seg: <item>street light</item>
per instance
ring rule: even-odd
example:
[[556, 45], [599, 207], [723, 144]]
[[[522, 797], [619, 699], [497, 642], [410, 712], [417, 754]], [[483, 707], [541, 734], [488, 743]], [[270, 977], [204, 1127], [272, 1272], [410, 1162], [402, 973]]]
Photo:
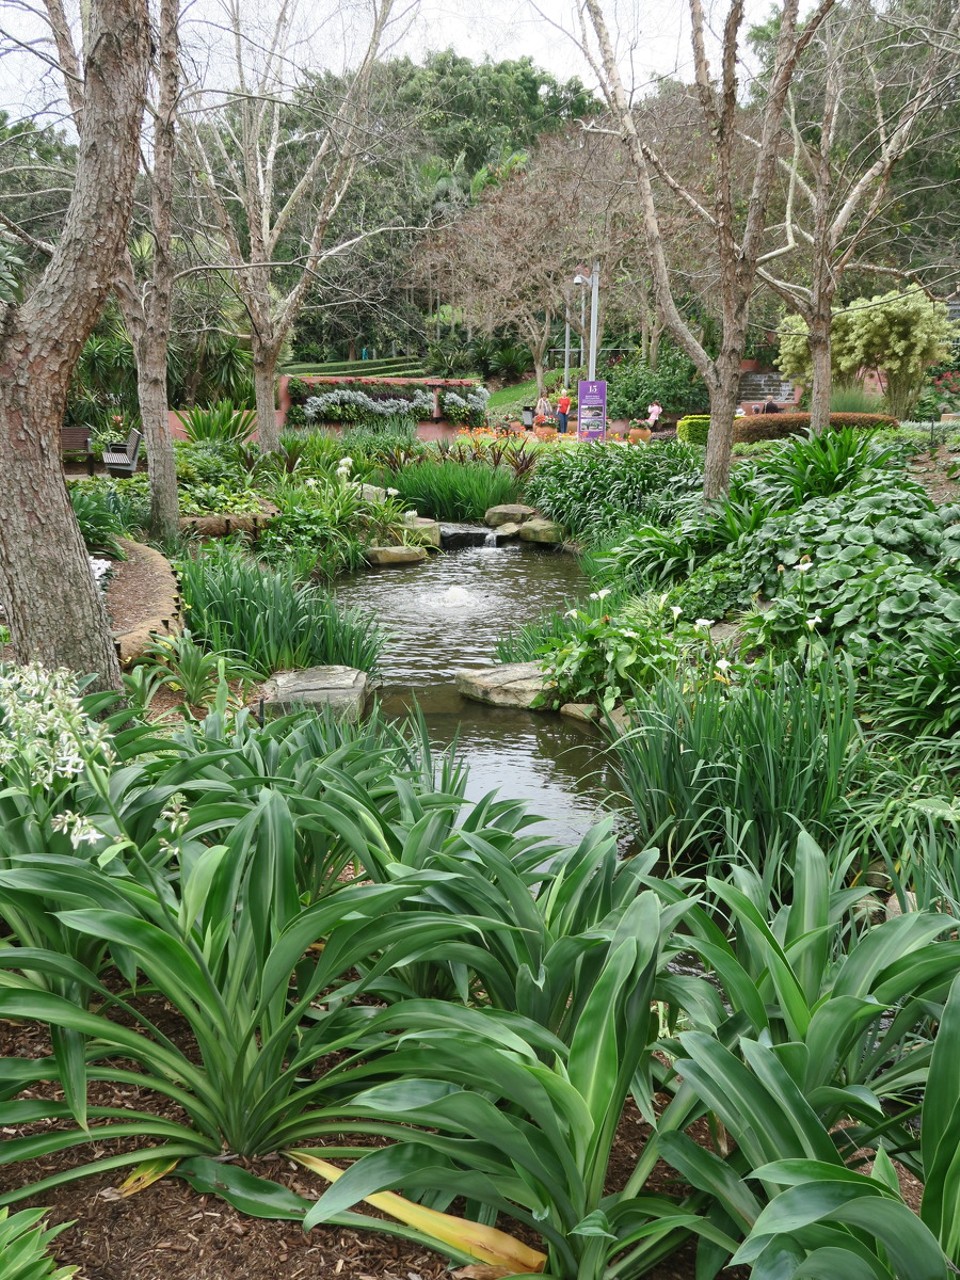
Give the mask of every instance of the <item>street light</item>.
[[[574, 285], [591, 286], [591, 310], [588, 381], [594, 381], [596, 373], [598, 306], [599, 262], [595, 260], [592, 271], [588, 275], [586, 267], [578, 267], [574, 280]], [[583, 361], [582, 337], [585, 326], [585, 292], [581, 297], [581, 365]]]

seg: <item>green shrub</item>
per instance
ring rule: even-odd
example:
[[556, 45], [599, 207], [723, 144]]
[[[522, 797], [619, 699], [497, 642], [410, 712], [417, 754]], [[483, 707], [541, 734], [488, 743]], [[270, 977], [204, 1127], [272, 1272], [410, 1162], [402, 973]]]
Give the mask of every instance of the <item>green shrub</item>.
[[709, 663], [682, 682], [667, 671], [646, 690], [637, 690], [630, 708], [630, 729], [614, 743], [622, 780], [637, 817], [637, 836], [642, 845], [666, 845], [670, 850], [708, 855], [715, 843], [722, 845], [730, 814], [738, 815], [740, 850], [759, 868], [768, 849], [794, 843], [798, 822], [822, 838], [832, 835], [844, 809], [846, 797], [863, 766], [866, 750], [854, 712], [856, 685], [851, 669], [826, 657], [817, 671], [799, 672], [789, 665], [755, 669], [740, 682], [732, 680], [733, 671]]
[[[790, 412], [775, 414], [761, 414], [739, 417], [734, 421], [734, 440], [738, 442], [752, 442], [758, 440], [777, 439], [808, 431], [810, 427], [810, 413]], [[894, 429], [898, 426], [898, 419], [879, 413], [830, 413], [830, 426], [837, 428], [849, 427], [861, 430], [871, 430], [879, 428]]]
[[88, 485], [70, 484], [68, 488], [71, 504], [78, 522], [83, 540], [89, 553], [106, 555], [115, 559], [124, 560], [126, 556], [118, 540], [129, 531], [124, 521], [123, 503], [118, 501], [114, 492], [106, 487], [93, 487]]
[[680, 607], [687, 618], [705, 617], [716, 620], [722, 620], [749, 607], [753, 601], [752, 574], [737, 551], [722, 551], [698, 566], [689, 576], [672, 587], [665, 597], [666, 605]]
[[315, 586], [300, 586], [292, 572], [283, 569], [265, 570], [233, 548], [224, 547], [215, 555], [207, 554], [180, 562], [178, 569], [191, 632], [212, 650], [238, 653], [262, 675], [320, 665], [345, 665], [368, 671], [375, 669], [384, 639], [373, 620], [355, 609], [342, 610], [333, 596]]
[[677, 439], [687, 444], [702, 446], [706, 446], [710, 423], [710, 414], [704, 415], [688, 415], [680, 419], [677, 424]]
[[663, 343], [659, 352], [655, 369], [651, 369], [640, 356], [622, 361], [607, 370], [608, 390], [608, 415], [612, 418], [645, 418], [648, 405], [655, 399], [660, 401], [667, 416], [695, 413], [706, 408], [709, 400], [706, 386], [687, 355], [668, 343]]
[[0, 1210], [0, 1275], [11, 1280], [70, 1280], [80, 1268], [73, 1266], [57, 1267], [55, 1260], [48, 1254], [48, 1247], [55, 1237], [73, 1224], [67, 1221], [49, 1229], [44, 1228], [45, 1209], [27, 1209], [8, 1217], [9, 1209], [5, 1207]]
[[292, 376], [288, 378], [286, 389], [291, 406], [302, 407], [312, 393], [310, 385], [301, 378]]
[[852, 488], [869, 470], [888, 467], [900, 458], [900, 451], [896, 446], [879, 444], [872, 433], [859, 433], [849, 426], [836, 428], [821, 435], [795, 436], [782, 443], [759, 463], [756, 470], [756, 488], [764, 494], [773, 497], [777, 508], [781, 510], [799, 506], [811, 498], [828, 496]]

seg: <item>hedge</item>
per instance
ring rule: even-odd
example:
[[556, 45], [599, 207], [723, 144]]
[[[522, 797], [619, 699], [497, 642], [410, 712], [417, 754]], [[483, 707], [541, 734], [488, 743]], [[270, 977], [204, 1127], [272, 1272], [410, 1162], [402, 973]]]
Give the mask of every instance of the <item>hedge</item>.
[[[778, 439], [809, 431], [810, 415], [807, 411], [737, 417], [734, 422], [733, 440], [738, 443]], [[895, 417], [874, 413], [835, 413], [830, 415], [830, 428], [840, 429], [847, 427], [863, 430], [899, 428], [899, 422]], [[677, 425], [677, 438], [687, 443], [706, 445], [710, 419], [709, 415], [692, 415], [680, 420]]]

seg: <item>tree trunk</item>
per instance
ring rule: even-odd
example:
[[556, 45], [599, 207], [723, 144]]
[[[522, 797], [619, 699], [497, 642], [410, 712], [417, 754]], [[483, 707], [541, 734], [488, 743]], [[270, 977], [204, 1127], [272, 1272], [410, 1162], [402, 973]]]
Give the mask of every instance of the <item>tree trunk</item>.
[[18, 661], [37, 660], [95, 675], [96, 688], [120, 687], [120, 674], [104, 606], [92, 579], [83, 543], [64, 486], [60, 453], [60, 432], [69, 381], [85, 341], [103, 307], [126, 236], [139, 157], [139, 137], [149, 53], [149, 22], [144, 0], [93, 0], [88, 12], [82, 124], [76, 178], [60, 239], [44, 274], [23, 306], [7, 309], [0, 339], [0, 493], [0, 589]]
[[812, 368], [811, 404], [811, 431], [819, 437], [829, 426], [831, 387], [832, 383], [830, 333], [831, 314], [829, 304], [824, 315], [821, 309], [811, 314], [809, 325], [809, 337]]
[[175, 455], [169, 427], [166, 380], [168, 332], [158, 332], [150, 323], [137, 346], [138, 392], [149, 469], [150, 487], [150, 531], [153, 537], [162, 540], [173, 540], [179, 532], [179, 511]]
[[[85, 548], [64, 483], [59, 441], [63, 405], [40, 376], [0, 377], [0, 452], [4, 458], [3, 479], [4, 518], [0, 526], [0, 581], [6, 617], [11, 630], [14, 652], [19, 662], [38, 661], [51, 669], [64, 666], [82, 674], [96, 673], [98, 688], [120, 687], [120, 672], [102, 594], [93, 581]], [[23, 352], [23, 369], [28, 368], [27, 344], [22, 338], [16, 348], [9, 342], [5, 352], [7, 359], [17, 350]]]
[[738, 402], [740, 367], [739, 352], [735, 353], [736, 360], [729, 352], [722, 353], [716, 363], [718, 376], [716, 382], [708, 384], [710, 388], [710, 423], [705, 464], [704, 499], [710, 501], [720, 496], [728, 487], [734, 422]]
[[262, 452], [273, 452], [279, 448], [279, 430], [277, 422], [275, 395], [275, 377], [277, 354], [262, 346], [255, 337], [253, 345], [253, 361], [259, 445]]

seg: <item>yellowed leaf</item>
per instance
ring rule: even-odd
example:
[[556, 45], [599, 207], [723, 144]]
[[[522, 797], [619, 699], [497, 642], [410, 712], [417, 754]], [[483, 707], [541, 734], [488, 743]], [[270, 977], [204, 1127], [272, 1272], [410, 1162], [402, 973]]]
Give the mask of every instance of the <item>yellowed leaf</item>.
[[[365, 1202], [394, 1218], [487, 1264], [492, 1264], [495, 1270], [484, 1273], [491, 1278], [521, 1273], [542, 1273], [547, 1260], [545, 1255], [505, 1232], [464, 1218], [439, 1212], [404, 1198], [393, 1192], [380, 1192], [365, 1198]], [[290, 1150], [286, 1155], [327, 1180], [333, 1183], [343, 1174], [343, 1170], [308, 1151]]]
[[123, 1197], [131, 1196], [142, 1191], [174, 1170], [179, 1163], [179, 1159], [164, 1158], [145, 1161], [136, 1167], [118, 1188], [119, 1195]]

